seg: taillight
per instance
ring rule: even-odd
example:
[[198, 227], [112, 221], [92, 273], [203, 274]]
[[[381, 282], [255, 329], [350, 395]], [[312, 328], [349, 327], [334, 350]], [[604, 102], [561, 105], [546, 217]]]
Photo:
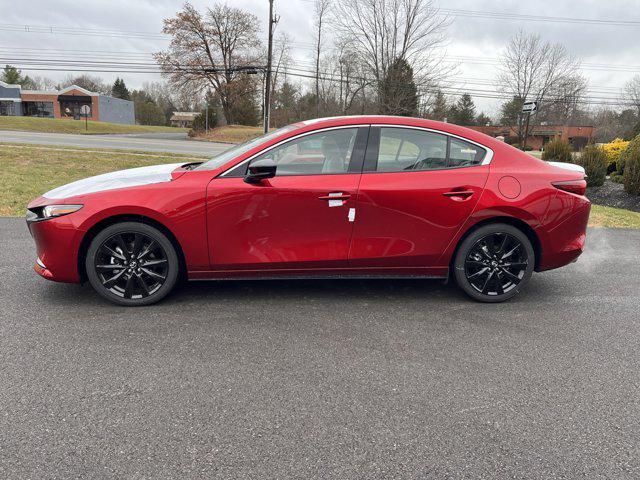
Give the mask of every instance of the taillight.
[[576, 180], [563, 181], [555, 182], [551, 182], [554, 187], [564, 191], [579, 195], [584, 196], [586, 192], [586, 188], [587, 184], [585, 179], [580, 179]]

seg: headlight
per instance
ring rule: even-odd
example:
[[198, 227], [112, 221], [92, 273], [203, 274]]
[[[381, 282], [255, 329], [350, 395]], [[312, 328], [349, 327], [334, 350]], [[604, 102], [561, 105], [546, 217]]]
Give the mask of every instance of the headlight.
[[35, 207], [27, 210], [26, 216], [26, 220], [28, 224], [62, 216], [75, 212], [82, 208], [84, 206], [80, 204], [78, 205], [51, 205], [40, 207]]
[[42, 219], [47, 219], [61, 216], [69, 214], [77, 211], [83, 207], [83, 205], [49, 205], [42, 208], [41, 213]]

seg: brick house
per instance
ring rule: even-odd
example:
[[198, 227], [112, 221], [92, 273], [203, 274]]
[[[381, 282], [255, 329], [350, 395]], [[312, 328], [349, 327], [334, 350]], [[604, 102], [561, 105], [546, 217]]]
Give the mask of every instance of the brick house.
[[[554, 139], [559, 138], [570, 143], [575, 150], [579, 150], [592, 141], [595, 131], [595, 127], [591, 126], [574, 126], [552, 125], [537, 125], [530, 127], [531, 132], [527, 140], [527, 146], [535, 150], [541, 150], [545, 144]], [[471, 126], [470, 128], [494, 137], [503, 136], [506, 142], [512, 144], [517, 143], [517, 126]]]

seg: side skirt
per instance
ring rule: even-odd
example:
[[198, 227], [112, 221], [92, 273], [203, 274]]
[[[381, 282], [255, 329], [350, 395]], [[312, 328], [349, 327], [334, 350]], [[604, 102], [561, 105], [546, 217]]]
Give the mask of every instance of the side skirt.
[[446, 266], [436, 268], [414, 268], [386, 270], [377, 268], [369, 270], [355, 269], [299, 270], [249, 270], [203, 271], [192, 271], [188, 273], [188, 280], [249, 280], [316, 279], [438, 279], [447, 281], [449, 276], [449, 270]]

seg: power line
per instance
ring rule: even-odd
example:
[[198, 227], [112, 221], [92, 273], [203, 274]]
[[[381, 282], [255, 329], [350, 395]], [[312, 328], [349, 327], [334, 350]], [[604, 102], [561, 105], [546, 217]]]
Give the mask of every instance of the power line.
[[611, 26], [640, 27], [640, 21], [632, 20], [604, 19], [596, 19], [572, 17], [562, 17], [548, 16], [502, 12], [493, 12], [473, 10], [440, 8], [438, 11], [447, 15], [458, 17], [465, 17], [504, 20], [510, 20], [532, 22], [545, 22], [560, 23], [583, 24]]
[[[439, 91], [449, 96], [461, 96], [465, 94], [469, 94], [476, 98], [481, 98], [503, 100], [511, 100], [514, 96], [510, 94], [503, 94], [490, 90], [477, 89], [473, 90], [464, 90], [434, 87], [430, 88], [425, 87], [421, 87], [417, 90], [422, 94], [432, 94]], [[138, 69], [127, 70], [120, 68], [109, 69], [104, 68], [88, 68], [74, 69], [75, 72], [92, 73], [133, 73], [131, 74], [167, 73], [159, 69], [154, 71], [149, 69], [142, 70]], [[582, 104], [592, 105], [613, 106], [632, 106], [632, 104], [620, 99], [599, 97], [586, 97], [581, 100]], [[315, 72], [301, 73], [296, 73], [288, 72], [287, 75], [300, 78], [316, 79]], [[25, 70], [32, 71], [55, 71], [68, 72], [69, 68], [22, 68]], [[320, 76], [321, 80], [337, 82], [343, 82], [345, 81], [331, 77], [326, 77]], [[551, 97], [548, 100], [557, 102], [562, 101], [562, 99]], [[185, 72], [182, 70], [175, 70], [175, 72]]]

